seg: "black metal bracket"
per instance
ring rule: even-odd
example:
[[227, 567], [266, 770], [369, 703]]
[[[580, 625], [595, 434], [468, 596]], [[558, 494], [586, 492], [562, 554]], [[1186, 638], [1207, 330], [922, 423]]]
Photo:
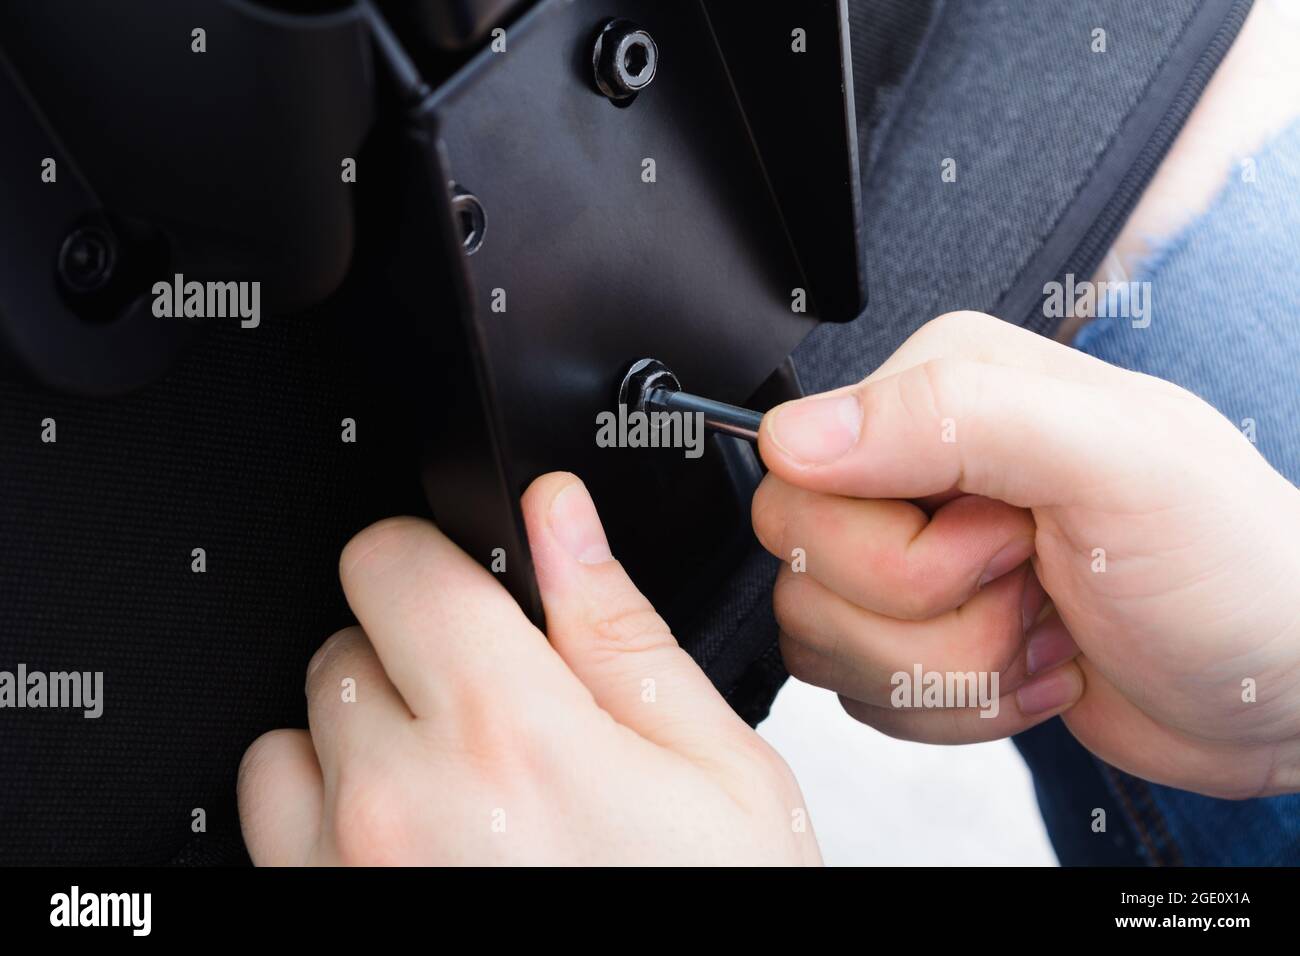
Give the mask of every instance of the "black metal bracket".
[[[472, 555], [502, 573], [511, 590], [537, 621], [542, 618], [518, 501], [529, 481], [548, 470], [571, 469], [588, 482], [616, 554], [672, 624], [688, 620], [749, 540], [748, 497], [758, 471], [749, 449], [721, 439], [698, 461], [672, 449], [599, 447], [597, 416], [613, 409], [618, 382], [632, 359], [651, 354], [670, 364], [688, 389], [736, 404], [751, 400], [819, 319], [852, 320], [864, 306], [857, 151], [844, 3], [830, 0], [776, 13], [731, 2], [656, 3], [649, 0], [542, 0], [508, 30], [505, 49], [485, 49], [409, 112], [404, 167], [425, 172], [405, 180], [397, 218], [381, 227], [392, 242], [381, 262], [383, 285], [399, 306], [412, 357], [410, 400], [427, 410], [425, 485], [437, 520]], [[594, 45], [608, 39], [611, 20], [651, 38], [656, 76], [630, 103], [610, 96]], [[468, 193], [478, 214], [467, 218], [463, 206]], [[434, 316], [430, 302], [449, 304]]]

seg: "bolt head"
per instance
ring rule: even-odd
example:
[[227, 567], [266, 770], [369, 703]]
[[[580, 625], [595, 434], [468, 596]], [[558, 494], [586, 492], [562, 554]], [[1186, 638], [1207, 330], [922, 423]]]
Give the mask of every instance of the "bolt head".
[[58, 275], [67, 288], [74, 292], [84, 294], [96, 292], [105, 287], [111, 279], [116, 263], [116, 244], [112, 236], [105, 230], [97, 226], [84, 226], [76, 229], [67, 236], [60, 248], [57, 261]]
[[597, 37], [593, 53], [593, 65], [596, 83], [601, 92], [615, 102], [629, 101], [651, 84], [656, 75], [659, 54], [657, 45], [649, 33], [628, 20], [616, 19], [606, 24]]
[[632, 364], [625, 375], [619, 390], [619, 403], [628, 407], [629, 411], [644, 411], [644, 400], [652, 389], [664, 389], [672, 391], [680, 391], [680, 384], [677, 378], [663, 363], [653, 359], [642, 359]]

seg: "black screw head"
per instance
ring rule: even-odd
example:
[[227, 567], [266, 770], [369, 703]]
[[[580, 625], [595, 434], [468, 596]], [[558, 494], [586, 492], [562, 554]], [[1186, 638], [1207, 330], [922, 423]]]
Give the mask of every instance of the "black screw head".
[[680, 383], [674, 374], [661, 361], [646, 358], [638, 360], [632, 364], [626, 372], [620, 384], [618, 395], [618, 403], [627, 406], [630, 411], [645, 411], [646, 398], [652, 390], [661, 389], [674, 392], [681, 391]]
[[112, 279], [117, 260], [117, 248], [115, 238], [106, 230], [97, 226], [82, 226], [73, 230], [62, 243], [57, 257], [57, 269], [60, 280], [70, 291], [80, 294], [88, 294], [102, 290]]
[[625, 19], [614, 19], [605, 25], [596, 38], [593, 54], [593, 66], [596, 85], [602, 93], [616, 103], [626, 103], [651, 84], [656, 75], [659, 54], [657, 45], [649, 33]]

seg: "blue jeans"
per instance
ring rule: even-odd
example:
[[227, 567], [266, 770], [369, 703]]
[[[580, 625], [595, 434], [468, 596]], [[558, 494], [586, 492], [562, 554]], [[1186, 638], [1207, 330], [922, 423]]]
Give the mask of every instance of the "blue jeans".
[[[1137, 328], [1128, 318], [1095, 319], [1078, 334], [1076, 347], [1113, 364], [1165, 378], [1201, 396], [1253, 438], [1262, 455], [1294, 484], [1300, 484], [1300, 123], [1295, 123], [1231, 174], [1229, 182], [1210, 209], [1159, 252], [1130, 280], [1150, 282], [1150, 326]], [[1062, 864], [1300, 865], [1300, 795], [1241, 801], [1218, 800], [1152, 784], [1115, 770], [1084, 751], [1057, 718], [1015, 739], [1033, 774], [1039, 803]], [[1106, 833], [1093, 832], [1094, 810], [1106, 810]]]

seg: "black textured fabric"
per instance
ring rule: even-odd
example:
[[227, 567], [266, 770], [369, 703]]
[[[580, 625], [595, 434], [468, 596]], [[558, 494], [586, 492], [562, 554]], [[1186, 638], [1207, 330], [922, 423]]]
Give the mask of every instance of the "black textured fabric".
[[[381, 516], [421, 509], [414, 462], [405, 460], [398, 422], [373, 412], [368, 395], [347, 357], [346, 338], [333, 317], [266, 322], [259, 336], [241, 335], [237, 325], [213, 332], [165, 382], [118, 401], [83, 400], [0, 382], [0, 540], [4, 547], [0, 632], [4, 669], [104, 671], [104, 715], [88, 720], [78, 711], [1, 709], [0, 862], [59, 864], [214, 862], [241, 859], [234, 795], [235, 772], [242, 752], [257, 735], [276, 726], [305, 726], [304, 673], [310, 656], [328, 634], [352, 622], [336, 579], [338, 553], [350, 535]], [[358, 422], [357, 444], [339, 440], [345, 416]], [[195, 547], [206, 550], [206, 573], [190, 570]], [[55, 419], [56, 443], [42, 443], [42, 420]], [[195, 809], [205, 811], [206, 833], [192, 831]]]

